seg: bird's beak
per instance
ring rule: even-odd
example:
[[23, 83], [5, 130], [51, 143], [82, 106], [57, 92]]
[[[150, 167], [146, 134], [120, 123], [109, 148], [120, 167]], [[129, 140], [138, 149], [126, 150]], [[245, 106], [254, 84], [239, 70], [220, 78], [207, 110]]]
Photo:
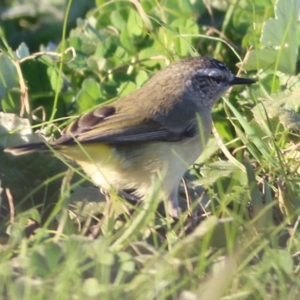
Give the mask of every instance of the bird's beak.
[[247, 84], [252, 84], [256, 82], [255, 80], [247, 78], [234, 77], [232, 81], [229, 83], [232, 85]]

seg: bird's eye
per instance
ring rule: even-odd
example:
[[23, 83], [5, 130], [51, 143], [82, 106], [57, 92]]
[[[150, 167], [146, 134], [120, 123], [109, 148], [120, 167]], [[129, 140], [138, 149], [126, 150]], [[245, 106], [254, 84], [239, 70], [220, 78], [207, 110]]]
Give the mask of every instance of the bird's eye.
[[223, 76], [219, 75], [221, 76], [217, 76], [213, 77], [213, 80], [218, 84], [220, 84], [223, 80], [224, 79]]

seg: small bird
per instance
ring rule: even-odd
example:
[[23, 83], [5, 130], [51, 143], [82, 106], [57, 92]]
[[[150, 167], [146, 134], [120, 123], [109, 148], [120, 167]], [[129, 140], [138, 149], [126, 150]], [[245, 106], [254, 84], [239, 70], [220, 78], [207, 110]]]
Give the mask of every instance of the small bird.
[[79, 117], [67, 126], [57, 140], [48, 144], [44, 143], [29, 144], [5, 149], [5, 151], [17, 155], [25, 154], [33, 151], [54, 149], [67, 158], [76, 162], [91, 179], [94, 184], [107, 191], [113, 188], [119, 191], [129, 189], [134, 191], [134, 195], [144, 200], [153, 186], [154, 180], [160, 180], [160, 199], [167, 201], [169, 215], [175, 218], [179, 217], [178, 189], [182, 176], [188, 168], [201, 154], [211, 132], [212, 117], [211, 112], [213, 106], [222, 95], [233, 85], [246, 84], [254, 84], [254, 80], [234, 76], [225, 64], [215, 59], [207, 57], [190, 57], [171, 64], [158, 72], [147, 81], [142, 87], [110, 104], [93, 110]]

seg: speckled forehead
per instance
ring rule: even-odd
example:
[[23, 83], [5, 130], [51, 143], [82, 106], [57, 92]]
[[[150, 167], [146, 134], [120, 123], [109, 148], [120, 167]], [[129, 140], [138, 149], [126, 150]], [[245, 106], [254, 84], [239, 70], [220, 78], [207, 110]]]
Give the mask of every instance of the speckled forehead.
[[207, 68], [200, 68], [195, 70], [194, 74], [196, 74], [202, 76], [214, 76], [230, 74], [232, 73], [227, 69], [222, 69], [213, 67]]
[[210, 59], [212, 60], [205, 60], [201, 63], [203, 64], [199, 64], [199, 67], [195, 70], [197, 74], [207, 76], [211, 76], [218, 75], [226, 73], [231, 73], [227, 66], [223, 63], [217, 60]]
[[212, 61], [212, 66], [214, 66], [219, 69], [224, 71], [228, 71], [228, 70], [227, 66], [223, 63], [219, 61], [215, 60]]
[[191, 58], [172, 64], [167, 68], [162, 70], [162, 72], [168, 72], [171, 70], [174, 72], [170, 75], [174, 77], [179, 77], [186, 76], [186, 72], [192, 76], [196, 74], [201, 76], [216, 76], [221, 75], [230, 76], [231, 73], [226, 64], [214, 59], [209, 59], [204, 57], [202, 58]]

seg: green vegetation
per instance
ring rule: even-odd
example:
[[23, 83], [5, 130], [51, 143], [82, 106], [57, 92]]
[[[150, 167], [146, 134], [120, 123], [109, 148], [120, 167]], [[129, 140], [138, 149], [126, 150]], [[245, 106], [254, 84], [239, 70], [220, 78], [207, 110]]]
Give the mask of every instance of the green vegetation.
[[83, 173], [68, 162], [41, 153], [16, 158], [0, 152], [0, 297], [4, 299], [199, 299], [203, 300], [226, 299], [300, 299], [300, 235], [299, 231], [300, 193], [300, 157], [298, 149], [300, 122], [299, 54], [300, 34], [299, 22], [300, 0], [217, 0], [213, 1], [169, 0], [86, 1], [40, 0], [0, 1], [0, 149], [38, 139], [37, 133], [53, 139], [72, 118], [96, 106], [115, 99], [139, 87], [153, 74], [171, 62], [187, 56], [206, 55], [225, 61], [234, 72], [247, 71], [247, 76], [258, 79], [256, 86], [236, 88], [215, 106], [213, 134], [203, 154], [186, 175], [186, 184], [181, 187], [183, 217], [175, 224], [157, 211], [156, 185], [149, 200], [137, 207], [113, 195], [109, 206]]

